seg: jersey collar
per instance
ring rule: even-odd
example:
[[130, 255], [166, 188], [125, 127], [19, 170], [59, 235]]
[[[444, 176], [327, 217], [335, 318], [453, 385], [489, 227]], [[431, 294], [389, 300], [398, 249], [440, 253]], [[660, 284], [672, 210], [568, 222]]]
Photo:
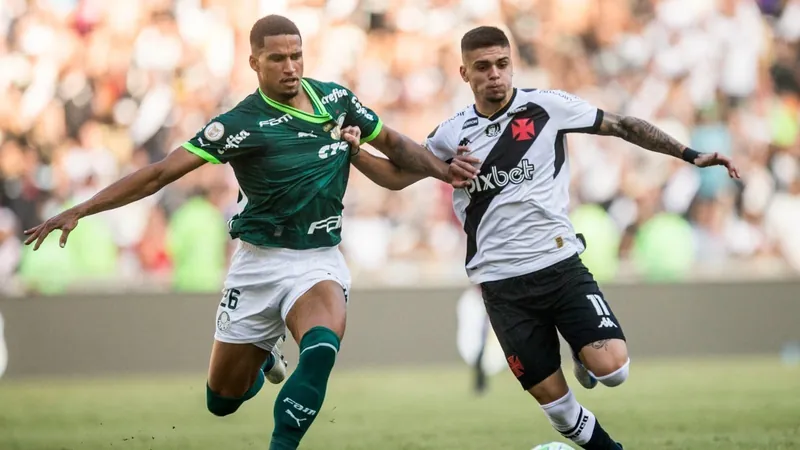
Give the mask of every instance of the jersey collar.
[[476, 115], [481, 118], [485, 118], [489, 120], [489, 121], [493, 121], [500, 117], [508, 111], [513, 103], [515, 99], [517, 92], [517, 88], [513, 88], [512, 96], [506, 104], [501, 109], [496, 112], [491, 116], [486, 116], [482, 114], [477, 110], [477, 106], [473, 103], [473, 108]]
[[306, 112], [288, 105], [273, 100], [266, 96], [259, 86], [258, 91], [263, 100], [271, 107], [297, 118], [312, 123], [325, 123], [332, 120], [332, 116], [327, 112], [317, 94], [305, 79], [301, 79], [301, 84], [304, 90], [308, 95], [315, 109], [322, 114], [310, 114]]

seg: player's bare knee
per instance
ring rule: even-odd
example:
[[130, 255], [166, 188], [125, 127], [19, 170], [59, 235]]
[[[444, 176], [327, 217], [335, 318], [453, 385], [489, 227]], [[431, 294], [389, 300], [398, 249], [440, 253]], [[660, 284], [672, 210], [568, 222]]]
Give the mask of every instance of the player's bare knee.
[[595, 342], [586, 346], [581, 353], [582, 359], [587, 369], [602, 383], [607, 386], [618, 386], [624, 382], [628, 375], [629, 360], [627, 348], [625, 341], [618, 339], [609, 339]]
[[612, 372], [606, 375], [597, 376], [598, 381], [608, 387], [613, 387], [618, 386], [625, 382], [629, 375], [629, 370], [630, 360], [628, 359], [618, 368]]

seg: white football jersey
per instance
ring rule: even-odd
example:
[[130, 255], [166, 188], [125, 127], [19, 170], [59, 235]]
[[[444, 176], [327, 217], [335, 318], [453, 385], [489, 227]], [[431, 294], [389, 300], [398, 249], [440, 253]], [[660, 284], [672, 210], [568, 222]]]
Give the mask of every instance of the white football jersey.
[[456, 189], [453, 194], [454, 209], [467, 235], [466, 270], [471, 282], [480, 283], [519, 276], [550, 266], [584, 250], [583, 244], [577, 237], [568, 216], [570, 177], [565, 134], [572, 132], [594, 133], [602, 123], [603, 111], [577, 97], [562, 91], [526, 89], [514, 89], [511, 101], [501, 110], [489, 117], [479, 114], [473, 104], [439, 125], [426, 139], [425, 146], [441, 160], [448, 161], [455, 157], [459, 144], [468, 146], [472, 155], [481, 160], [480, 174], [469, 189]]

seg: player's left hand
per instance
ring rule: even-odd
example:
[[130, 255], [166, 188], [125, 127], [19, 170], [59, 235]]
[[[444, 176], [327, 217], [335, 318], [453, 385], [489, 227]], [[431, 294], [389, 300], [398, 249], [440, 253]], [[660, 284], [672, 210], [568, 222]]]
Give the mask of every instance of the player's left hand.
[[66, 245], [68, 236], [72, 230], [76, 227], [81, 216], [80, 212], [76, 208], [71, 208], [51, 218], [42, 224], [30, 229], [24, 231], [24, 235], [30, 235], [24, 244], [29, 245], [35, 241], [34, 252], [38, 249], [47, 236], [53, 231], [58, 230], [62, 231], [59, 244], [62, 248]]
[[464, 146], [458, 146], [456, 155], [451, 162], [448, 173], [451, 185], [456, 188], [463, 188], [467, 187], [471, 184], [471, 180], [476, 179], [480, 171], [476, 166], [480, 161], [479, 159], [469, 155], [470, 151], [468, 147]]
[[349, 126], [342, 129], [342, 137], [345, 141], [349, 143], [350, 147], [350, 151], [351, 157], [358, 153], [360, 146], [361, 131], [359, 127], [355, 126]]
[[731, 159], [716, 152], [712, 153], [702, 153], [694, 160], [694, 164], [699, 167], [724, 166], [728, 171], [729, 176], [736, 179], [740, 178], [739, 170], [734, 165]]

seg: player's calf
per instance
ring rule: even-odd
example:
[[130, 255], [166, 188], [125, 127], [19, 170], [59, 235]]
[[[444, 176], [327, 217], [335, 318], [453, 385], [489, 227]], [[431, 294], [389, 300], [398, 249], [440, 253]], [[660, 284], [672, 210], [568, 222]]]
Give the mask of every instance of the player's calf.
[[618, 339], [605, 339], [591, 343], [583, 348], [580, 353], [580, 358], [583, 364], [589, 372], [591, 376], [601, 383], [609, 387], [613, 387], [621, 385], [628, 378], [630, 360], [628, 355], [627, 346], [624, 340]]
[[222, 417], [236, 412], [244, 402], [254, 397], [263, 386], [265, 379], [262, 367], [269, 353], [265, 350], [250, 344], [234, 344], [215, 341], [212, 350], [208, 380], [206, 387], [207, 408], [214, 415]]

